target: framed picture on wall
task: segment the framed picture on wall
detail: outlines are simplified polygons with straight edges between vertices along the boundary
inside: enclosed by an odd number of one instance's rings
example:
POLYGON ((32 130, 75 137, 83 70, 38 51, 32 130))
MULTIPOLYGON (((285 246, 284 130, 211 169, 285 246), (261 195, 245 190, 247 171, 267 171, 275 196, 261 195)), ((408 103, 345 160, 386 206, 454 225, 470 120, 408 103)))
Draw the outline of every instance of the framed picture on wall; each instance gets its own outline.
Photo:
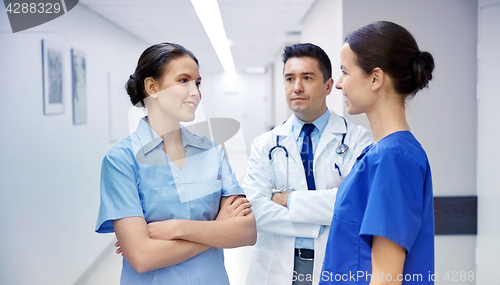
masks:
POLYGON ((87 100, 86 77, 86 58, 84 53, 76 49, 72 49, 71 53, 72 63, 72 92, 73 114, 73 125, 79 125, 86 124, 87 120, 87 100))
POLYGON ((44 113, 45 115, 58 114, 64 113, 63 84, 63 61, 64 49, 60 44, 44 39, 42 42, 42 58, 43 80, 43 91, 44 113))

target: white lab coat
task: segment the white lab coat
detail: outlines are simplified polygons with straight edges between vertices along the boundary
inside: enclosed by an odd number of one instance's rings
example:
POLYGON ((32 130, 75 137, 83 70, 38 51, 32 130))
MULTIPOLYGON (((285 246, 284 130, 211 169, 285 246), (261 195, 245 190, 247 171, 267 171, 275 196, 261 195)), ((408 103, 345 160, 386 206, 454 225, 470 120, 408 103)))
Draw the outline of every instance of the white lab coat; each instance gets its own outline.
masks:
MULTIPOLYGON (((292 278, 294 263, 295 237, 314 238, 315 253, 313 275, 313 285, 318 284, 320 276, 338 186, 349 170, 362 150, 373 141, 371 133, 364 127, 355 125, 347 120, 348 131, 344 141, 349 147, 346 153, 340 155, 336 153, 337 147, 341 144, 342 136, 346 131, 344 120, 330 110, 330 117, 327 126, 322 134, 314 155, 314 174, 316 191, 308 191, 304 170, 297 144, 292 131, 292 116, 283 124, 268 132, 256 138, 252 144, 247 173, 243 183, 243 188, 252 205, 252 209, 256 218, 258 235, 257 242, 253 250, 246 285, 283 285, 292 284, 292 278), (276 136, 280 136, 280 145, 285 146, 289 154, 289 173, 288 177, 289 185, 294 191, 290 196, 288 208, 272 202, 273 177, 269 157, 269 150, 276 145, 276 136), (339 176, 335 163, 343 170, 342 177, 339 176), (324 225, 323 231, 320 235, 320 225, 324 225)), ((284 167, 276 172, 278 177, 285 177, 284 167)))

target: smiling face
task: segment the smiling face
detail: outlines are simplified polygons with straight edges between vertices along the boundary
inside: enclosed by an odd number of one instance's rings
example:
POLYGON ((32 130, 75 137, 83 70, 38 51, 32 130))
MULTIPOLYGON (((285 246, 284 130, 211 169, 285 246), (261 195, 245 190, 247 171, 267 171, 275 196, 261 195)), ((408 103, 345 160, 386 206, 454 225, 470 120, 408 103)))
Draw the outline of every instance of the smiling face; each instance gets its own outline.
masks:
POLYGON ((329 78, 326 83, 320 70, 316 59, 309 57, 292 57, 287 60, 284 67, 284 82, 287 102, 290 108, 298 118, 307 123, 311 123, 326 111, 326 96, 330 94, 333 86, 333 80, 329 78))
POLYGON ((201 100, 201 95, 199 87, 201 79, 198 66, 194 60, 188 56, 182 56, 169 62, 164 73, 159 82, 159 91, 156 95, 159 107, 164 115, 171 118, 176 121, 183 122, 193 121, 195 117, 195 112, 201 100))
POLYGON ((342 48, 340 53, 342 74, 335 85, 336 88, 341 90, 345 97, 345 102, 348 113, 352 115, 356 114, 365 113, 374 105, 375 96, 372 96, 371 83, 371 77, 365 74, 365 72, 361 69, 357 63, 355 54, 350 48, 347 42, 342 48))

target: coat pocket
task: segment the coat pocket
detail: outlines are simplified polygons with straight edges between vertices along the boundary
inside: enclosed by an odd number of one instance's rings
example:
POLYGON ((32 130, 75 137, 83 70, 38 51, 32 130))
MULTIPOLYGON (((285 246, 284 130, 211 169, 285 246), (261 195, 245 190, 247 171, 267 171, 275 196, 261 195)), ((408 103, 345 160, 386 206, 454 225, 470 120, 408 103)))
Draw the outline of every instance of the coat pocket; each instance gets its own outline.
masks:
POLYGON ((329 232, 335 234, 334 240, 336 241, 334 253, 330 261, 332 263, 324 266, 337 271, 334 273, 344 273, 348 274, 357 272, 359 268, 359 243, 360 239, 359 234, 360 226, 354 223, 340 219, 334 216, 332 222, 331 227, 334 229, 329 232))
POLYGON ((333 163, 329 165, 329 169, 328 170, 330 174, 328 179, 328 183, 327 187, 328 189, 333 188, 338 188, 343 180, 347 175, 348 174, 350 169, 350 165, 342 165, 337 163, 333 163))
POLYGON ((254 248, 250 262, 249 274, 248 275, 246 285, 264 285, 268 283, 270 277, 271 269, 275 253, 273 251, 265 250, 254 248))

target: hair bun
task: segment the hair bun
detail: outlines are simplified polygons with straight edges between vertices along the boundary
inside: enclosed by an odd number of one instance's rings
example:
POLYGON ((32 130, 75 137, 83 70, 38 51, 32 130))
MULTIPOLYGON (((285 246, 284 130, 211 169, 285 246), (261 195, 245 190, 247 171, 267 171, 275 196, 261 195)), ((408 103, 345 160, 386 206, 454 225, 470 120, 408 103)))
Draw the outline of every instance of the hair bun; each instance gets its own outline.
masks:
POLYGON ((143 99, 138 91, 137 84, 134 75, 130 75, 125 87, 128 95, 129 95, 131 102, 134 106, 140 102, 142 102, 142 98, 143 99))
POLYGON ((420 51, 419 55, 418 55, 413 64, 414 75, 415 77, 415 82, 417 90, 420 90, 428 86, 429 81, 433 78, 432 73, 435 66, 433 56, 428 52, 424 51, 420 51))

